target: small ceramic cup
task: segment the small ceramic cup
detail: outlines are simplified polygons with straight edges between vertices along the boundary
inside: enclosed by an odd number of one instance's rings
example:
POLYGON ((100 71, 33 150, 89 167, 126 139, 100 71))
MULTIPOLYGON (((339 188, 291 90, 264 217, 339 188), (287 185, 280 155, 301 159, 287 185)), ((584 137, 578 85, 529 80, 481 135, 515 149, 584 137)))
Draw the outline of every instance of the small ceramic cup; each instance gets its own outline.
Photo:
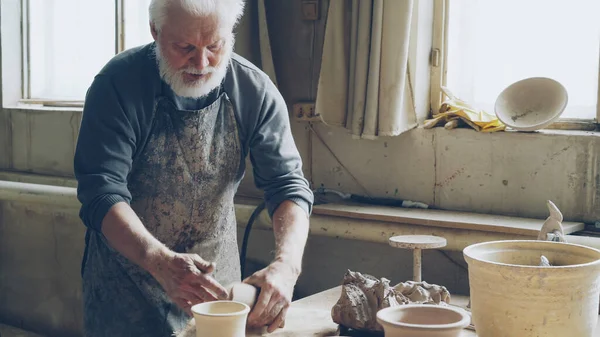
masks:
POLYGON ((446 306, 426 304, 407 304, 398 306, 385 308, 381 310, 377 313, 377 321, 383 326, 385 337, 458 337, 463 329, 469 325, 471 319, 469 314, 463 309, 446 306))
POLYGON ((194 305, 191 309, 195 319, 197 337, 246 337, 246 326, 248 314, 250 310, 249 306, 243 303, 234 301, 213 301, 194 305))

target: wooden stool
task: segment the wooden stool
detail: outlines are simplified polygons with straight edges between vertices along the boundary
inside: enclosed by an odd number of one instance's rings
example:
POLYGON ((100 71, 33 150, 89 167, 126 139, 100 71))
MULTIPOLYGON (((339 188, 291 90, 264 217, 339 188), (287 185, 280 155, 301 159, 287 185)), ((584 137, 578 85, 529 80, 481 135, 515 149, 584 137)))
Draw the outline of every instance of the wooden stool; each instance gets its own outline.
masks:
POLYGON ((390 246, 397 248, 409 249, 413 249, 413 281, 418 282, 422 282, 421 271, 422 260, 421 258, 421 249, 432 249, 445 247, 447 243, 446 239, 442 237, 426 235, 404 235, 402 236, 395 236, 390 238, 389 241, 390 246))

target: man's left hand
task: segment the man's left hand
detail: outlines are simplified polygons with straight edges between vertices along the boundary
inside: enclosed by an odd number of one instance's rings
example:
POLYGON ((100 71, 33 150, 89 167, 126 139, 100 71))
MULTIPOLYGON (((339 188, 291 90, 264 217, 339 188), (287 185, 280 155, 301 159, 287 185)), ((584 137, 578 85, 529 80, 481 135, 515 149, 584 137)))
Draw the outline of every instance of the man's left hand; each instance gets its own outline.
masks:
POLYGON ((253 327, 262 327, 268 325, 268 333, 275 331, 279 327, 283 327, 287 311, 291 303, 293 292, 299 273, 294 267, 284 262, 276 260, 267 267, 257 272, 243 282, 248 283, 260 288, 260 294, 254 307, 248 317, 248 326, 253 327))

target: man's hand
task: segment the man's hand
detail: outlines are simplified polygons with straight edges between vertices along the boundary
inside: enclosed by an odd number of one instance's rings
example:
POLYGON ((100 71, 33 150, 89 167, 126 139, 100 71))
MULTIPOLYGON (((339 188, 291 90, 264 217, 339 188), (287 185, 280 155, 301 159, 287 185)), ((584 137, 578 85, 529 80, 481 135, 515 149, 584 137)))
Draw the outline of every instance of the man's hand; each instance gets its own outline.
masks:
POLYGON ((281 261, 276 260, 267 267, 257 272, 243 282, 254 285, 260 288, 260 294, 252 311, 248 317, 248 325, 251 327, 260 327, 268 325, 269 334, 279 327, 283 327, 287 311, 291 303, 293 291, 295 284, 300 273, 291 266, 281 261))
POLYGON ((161 285, 169 297, 192 317, 191 307, 196 304, 204 302, 227 298, 228 294, 225 288, 221 285, 209 275, 214 269, 214 264, 206 261, 196 254, 183 254, 171 252, 167 254, 156 258, 155 257, 153 266, 150 268, 150 272, 161 285))
POLYGON ((157 280, 171 299, 191 316, 191 306, 201 302, 227 297, 227 291, 209 275, 214 269, 214 264, 206 261, 195 254, 182 254, 173 252, 149 233, 135 213, 127 203, 121 202, 112 206, 103 220, 102 227, 102 233, 107 239, 111 246, 127 258, 147 271, 157 280))

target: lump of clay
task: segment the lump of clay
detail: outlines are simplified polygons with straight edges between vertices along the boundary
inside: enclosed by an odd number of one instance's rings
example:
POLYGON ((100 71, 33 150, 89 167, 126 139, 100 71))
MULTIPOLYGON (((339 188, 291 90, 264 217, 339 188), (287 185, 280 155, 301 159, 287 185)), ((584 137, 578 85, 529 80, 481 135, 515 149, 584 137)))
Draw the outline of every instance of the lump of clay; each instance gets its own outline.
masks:
POLYGON ((563 217, 562 213, 558 208, 552 201, 548 200, 547 202, 547 206, 550 214, 543 224, 541 229, 538 235, 538 240, 545 241, 566 242, 562 225, 563 217))
POLYGON ((426 282, 420 282, 408 281, 394 286, 394 290, 408 299, 410 303, 419 304, 450 304, 450 294, 445 287, 433 284, 429 284, 426 282))
POLYGON ((421 282, 410 282, 400 283, 394 287, 389 285, 390 281, 384 278, 378 279, 372 276, 348 270, 344 277, 341 296, 332 309, 332 318, 334 322, 348 328, 371 331, 384 331, 376 319, 377 312, 383 308, 413 303, 436 304, 446 304, 450 302, 450 295, 445 287, 421 282))
POLYGON ((547 258, 543 255, 542 255, 540 259, 540 264, 538 265, 544 267, 548 267, 552 266, 547 258))

